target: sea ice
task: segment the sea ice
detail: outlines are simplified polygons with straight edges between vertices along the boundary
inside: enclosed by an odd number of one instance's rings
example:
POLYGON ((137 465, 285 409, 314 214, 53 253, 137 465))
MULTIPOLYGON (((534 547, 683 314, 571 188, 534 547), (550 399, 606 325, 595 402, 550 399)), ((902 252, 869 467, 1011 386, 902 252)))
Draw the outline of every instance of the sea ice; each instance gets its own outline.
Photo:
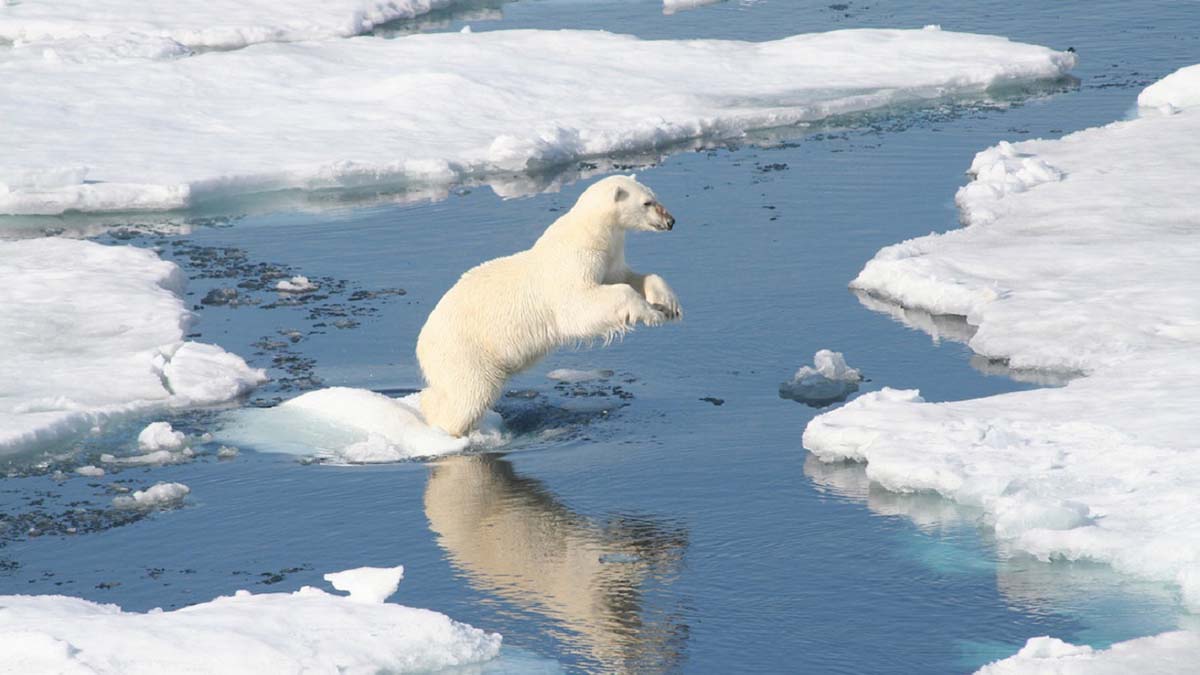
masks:
POLYGON ((843 353, 822 349, 814 353, 814 366, 801 366, 791 380, 780 384, 779 389, 779 396, 808 404, 814 407, 821 407, 843 400, 850 394, 858 390, 859 383, 862 379, 860 372, 846 364, 843 353))
POLYGON ((76 474, 87 477, 99 477, 104 476, 106 472, 103 468, 92 465, 84 465, 86 466, 81 466, 75 469, 76 474))
POLYGON ((390 568, 362 567, 335 573, 326 573, 323 578, 331 584, 335 589, 349 593, 349 598, 354 601, 368 603, 381 603, 395 593, 403 577, 403 565, 390 568))
POLYGON ((418 393, 398 399, 364 389, 333 387, 306 393, 272 408, 239 410, 230 413, 230 423, 218 433, 218 440, 251 447, 261 451, 280 452, 318 457, 332 463, 351 464, 387 463, 461 452, 470 448, 494 448, 506 441, 501 417, 496 412, 488 412, 478 429, 466 437, 456 438, 426 424, 421 416, 418 393))
POLYGON ((549 371, 546 376, 549 379, 560 382, 569 383, 578 383, 607 378, 613 376, 614 371, 597 369, 589 370, 583 370, 564 368, 549 371))
MULTIPOLYGON (((171 611, 125 612, 115 605, 56 595, 0 595, 0 673, 107 673, 129 675, 171 672, 195 672, 257 675, 266 672, 408 673, 434 671, 484 662, 498 656, 502 636, 471 627, 437 612, 383 602, 386 596, 376 593, 373 598, 338 596, 309 586, 294 593, 251 593, 247 591, 171 611)), ((353 575, 357 570, 329 576, 353 575)))
POLYGON ((139 435, 137 439, 139 449, 145 452, 151 452, 159 450, 173 451, 182 449, 185 443, 185 435, 181 432, 175 431, 169 422, 156 422, 148 425, 139 435))
POLYGON ((238 397, 266 379, 264 371, 248 367, 243 360, 215 346, 184 341, 191 318, 182 301, 184 278, 179 268, 145 249, 55 238, 0 243, 0 347, 0 456, 48 447, 89 431, 113 417, 172 407, 214 404, 238 397))
POLYGON ((663 14, 670 15, 675 13, 708 5, 717 4, 726 0, 663 0, 663 14))
POLYGON ((16 43, 33 42, 43 49, 52 49, 62 42, 106 39, 141 44, 158 40, 169 40, 192 49, 236 49, 253 43, 341 38, 363 34, 384 23, 417 17, 432 11, 461 4, 461 0, 302 0, 289 4, 286 9, 268 0, 177 0, 167 5, 120 0, 98 3, 87 0, 43 0, 36 2, 6 3, 0 7, 0 39, 16 43))
POLYGON ((289 279, 279 281, 275 287, 277 291, 291 293, 308 293, 317 290, 318 286, 310 281, 306 276, 294 276, 289 279))
POLYGON ((116 496, 113 500, 113 505, 119 508, 132 508, 153 509, 176 504, 184 499, 186 495, 190 493, 190 488, 184 484, 160 482, 145 490, 138 490, 129 495, 116 496))
POLYGON ((525 30, 415 35, 393 40, 369 37, 317 42, 260 44, 230 52, 209 52, 185 58, 119 58, 101 62, 0 54, 0 114, 8 141, 0 161, 0 214, 171 210, 245 193, 388 185, 421 191, 465 181, 490 181, 504 195, 540 187, 519 177, 589 158, 653 151, 691 140, 737 138, 749 131, 781 127, 887 106, 960 96, 982 96, 991 87, 1058 78, 1074 65, 1076 55, 990 36, 940 31, 871 29, 811 34, 758 43, 718 40, 645 40, 598 31, 525 30))
MULTIPOLYGON (((1004 144, 981 152, 971 167, 976 178, 957 193, 965 228, 910 240, 881 250, 852 283, 857 290, 927 313, 961 315, 976 329, 965 338, 973 351, 1018 369, 1066 371, 1083 374, 1065 386, 948 403, 924 402, 915 390, 875 391, 811 421, 804 434, 804 445, 823 461, 865 461, 867 477, 886 488, 903 492, 928 491, 985 510, 1002 546, 1048 560, 1084 560, 1108 563, 1121 572, 1175 584, 1189 609, 1200 609, 1200 486, 1200 276, 1200 224, 1193 194, 1194 177, 1200 174, 1200 106, 1181 95, 1176 113, 1168 116, 1146 107, 1141 117, 1048 140, 1004 144)), ((1188 86, 1178 72, 1146 90, 1164 98, 1188 86)), ((1191 646, 1191 664, 1200 663, 1200 640, 1177 637, 1191 646)))
POLYGON ((1029 639, 1025 647, 1013 656, 987 665, 977 671, 977 675, 1125 675, 1136 672, 1153 673, 1157 675, 1188 675, 1196 672, 1200 647, 1200 633, 1189 631, 1176 631, 1117 643, 1107 649, 1097 650, 1087 646, 1074 645, 1051 637, 1038 637, 1029 639))

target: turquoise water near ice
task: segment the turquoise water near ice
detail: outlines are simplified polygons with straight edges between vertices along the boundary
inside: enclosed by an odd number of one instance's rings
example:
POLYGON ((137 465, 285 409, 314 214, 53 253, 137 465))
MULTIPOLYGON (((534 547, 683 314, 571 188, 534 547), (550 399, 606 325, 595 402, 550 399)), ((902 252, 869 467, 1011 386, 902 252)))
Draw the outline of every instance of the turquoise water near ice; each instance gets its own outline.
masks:
MULTIPOLYGON (((904 3, 730 2, 664 17, 657 2, 549 0, 496 5, 491 12, 443 15, 422 29, 598 28, 656 38, 717 37, 756 40, 837 28, 942 25, 944 29, 983 32, 1080 52, 1077 82, 1054 90, 848 120, 826 128, 788 131, 769 142, 678 154, 636 171, 678 218, 673 233, 630 237, 628 256, 633 267, 666 276, 684 301, 684 323, 638 332, 608 349, 561 352, 513 382, 501 410, 522 433, 507 453, 373 467, 326 467, 247 448, 235 459, 123 471, 98 483, 180 481, 193 488, 186 508, 76 536, 9 537, 0 551, 0 594, 63 592, 134 609, 183 606, 246 587, 258 592, 321 584, 321 573, 362 565, 405 565, 408 572, 395 601, 436 610, 505 636, 506 656, 493 668, 516 673, 548 668, 577 672, 963 672, 1018 649, 1028 637, 1047 634, 1096 646, 1190 624, 1172 589, 1130 580, 1099 566, 1040 562, 1000 551, 978 514, 927 495, 895 495, 869 484, 860 465, 822 465, 805 454, 799 436, 816 411, 778 396, 777 387, 821 347, 840 351, 870 379, 862 388, 918 387, 929 400, 953 400, 1033 387, 976 358, 953 337, 964 328, 947 319, 939 341, 861 303, 845 286, 880 246, 957 225, 952 198, 974 153, 1001 140, 1057 136, 1124 117, 1142 87, 1181 66, 1200 62, 1200 12, 1190 3, 925 3, 919 11, 904 3), (543 375, 557 367, 613 369, 609 382, 558 388, 543 375)), ((486 189, 463 189, 438 202, 396 203, 324 194, 251 210, 225 204, 227 218, 203 218, 157 235, 130 228, 98 238, 160 248, 188 271, 200 336, 271 370, 277 382, 254 396, 265 406, 318 382, 396 392, 420 386, 412 350, 424 316, 459 273, 482 260, 523 248, 587 186, 584 181, 551 193, 504 201, 486 189), (244 280, 272 265, 319 280, 330 296, 298 306, 268 307, 275 294, 244 289, 260 305, 201 305, 206 292, 244 280), (399 288, 400 294, 354 298, 354 292, 399 288)), ((60 483, 36 471, 3 479, 0 503, 6 513, 50 512, 75 500, 105 503, 109 497, 80 478, 60 483)), ((128 446, 144 420, 133 420, 85 446, 83 456, 128 446)), ((226 414, 208 410, 171 419, 183 429, 219 432, 226 414)))

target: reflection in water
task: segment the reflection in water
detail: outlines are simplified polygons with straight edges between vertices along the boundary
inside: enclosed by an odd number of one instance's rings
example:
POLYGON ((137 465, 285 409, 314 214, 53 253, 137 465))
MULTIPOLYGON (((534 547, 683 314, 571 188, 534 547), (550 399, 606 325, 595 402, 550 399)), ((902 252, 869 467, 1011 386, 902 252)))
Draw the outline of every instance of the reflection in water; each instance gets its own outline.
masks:
POLYGON ((1011 608, 1025 614, 1045 616, 1059 615, 1101 617, 1102 625, 1084 626, 1077 639, 1101 644, 1176 629, 1198 629, 1200 618, 1181 612, 1174 590, 1165 584, 1137 580, 1114 571, 1110 566, 1085 562, 1056 561, 1048 563, 1007 549, 1003 542, 988 538, 983 511, 957 504, 931 493, 893 493, 868 479, 865 464, 853 462, 826 463, 809 454, 804 465, 804 473, 820 491, 866 504, 872 513, 882 516, 905 516, 925 531, 943 536, 968 533, 968 543, 948 543, 940 557, 926 557, 926 561, 942 569, 974 574, 995 574, 997 588, 1011 608), (983 546, 973 544, 982 538, 983 546), (991 557, 997 558, 993 567, 991 557))
MULTIPOLYGON (((855 294, 861 304, 868 309, 889 315, 892 319, 908 327, 929 334, 935 343, 940 343, 942 339, 968 344, 978 328, 967 322, 966 317, 955 315, 934 315, 919 309, 908 308, 860 290, 854 290, 855 294)), ((1003 359, 994 359, 974 353, 968 361, 972 368, 986 375, 1004 376, 1017 381, 1043 386, 1063 386, 1083 373, 1078 372, 1023 369, 1011 369, 1003 359)))
POLYGON ((562 636, 564 647, 605 672, 662 672, 680 666, 689 627, 680 618, 646 601, 647 590, 653 586, 671 582, 687 544, 686 531, 644 518, 621 516, 600 524, 574 513, 538 481, 516 475, 511 463, 496 456, 454 456, 433 464, 425 496, 425 515, 452 563, 466 574, 473 586, 556 621, 569 632, 562 636))

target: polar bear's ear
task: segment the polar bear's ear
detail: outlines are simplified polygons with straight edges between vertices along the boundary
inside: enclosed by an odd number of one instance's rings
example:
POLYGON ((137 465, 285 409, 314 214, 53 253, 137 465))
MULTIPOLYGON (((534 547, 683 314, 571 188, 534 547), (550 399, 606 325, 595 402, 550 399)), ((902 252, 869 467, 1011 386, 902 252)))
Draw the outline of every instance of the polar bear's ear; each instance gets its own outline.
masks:
POLYGON ((615 189, 614 196, 614 202, 619 202, 629 197, 629 193, 623 188, 619 186, 615 189))

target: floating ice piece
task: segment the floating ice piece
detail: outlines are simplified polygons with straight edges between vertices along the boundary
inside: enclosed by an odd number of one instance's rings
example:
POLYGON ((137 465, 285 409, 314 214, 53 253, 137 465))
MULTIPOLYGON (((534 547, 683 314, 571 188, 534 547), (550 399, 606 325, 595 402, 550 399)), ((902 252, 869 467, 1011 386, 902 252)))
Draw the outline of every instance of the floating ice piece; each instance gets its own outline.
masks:
POLYGON ((335 573, 326 573, 323 578, 331 584, 335 589, 348 592, 350 600, 367 603, 382 603, 395 593, 403 577, 404 566, 398 566, 389 568, 362 567, 335 573))
POLYGON ((893 491, 933 493, 984 510, 1004 546, 1046 560, 1085 560, 1110 564, 1116 571, 1176 585, 1186 606, 1200 610, 1200 521, 1183 515, 1200 512, 1200 301, 1200 236, 1193 187, 1200 170, 1200 108, 1185 108, 1173 116, 1147 115, 1051 140, 1032 140, 980 152, 975 164, 1032 160, 1056 168, 1060 178, 1029 182, 1023 190, 972 189, 994 179, 984 171, 957 195, 966 228, 911 240, 881 250, 852 283, 855 288, 929 314, 963 316, 976 330, 963 333, 973 351, 1017 369, 1082 373, 1064 386, 947 403, 923 402, 917 392, 883 389, 815 418, 804 432, 804 445, 823 461, 865 461, 867 478, 893 491))
POLYGON ((213 52, 161 62, 134 60, 79 64, 61 61, 0 62, 0 114, 8 138, 21 139, 0 157, 0 214, 174 210, 239 194, 388 185, 426 191, 464 181, 490 181, 509 197, 542 184, 511 177, 617 153, 650 152, 692 139, 736 139, 749 131, 781 127, 895 105, 958 96, 982 96, 992 86, 1057 78, 1075 65, 1075 55, 992 36, 924 30, 846 30, 761 42, 710 40, 644 40, 605 32, 521 30, 417 35, 391 40, 370 37, 320 42, 262 44, 231 52, 213 52))
POLYGON ((241 395, 266 379, 266 373, 215 346, 183 341, 192 317, 181 300, 184 278, 179 268, 150 251, 127 246, 106 246, 87 241, 49 238, 0 244, 0 346, 0 456, 44 448, 89 431, 113 417, 171 407, 219 403, 241 395))
POLYGON ((1139 107, 1156 108, 1172 113, 1188 108, 1200 106, 1200 64, 1182 68, 1146 88, 1139 95, 1137 100, 1139 107))
POLYGON ((432 11, 462 4, 461 0, 302 0, 288 4, 288 11, 282 11, 278 3, 266 0, 182 0, 166 5, 148 4, 127 0, 99 4, 86 0, 50 0, 8 4, 0 16, 0 39, 12 42, 38 41, 41 49, 52 49, 56 42, 115 40, 136 44, 167 39, 190 48, 234 49, 261 42, 292 41, 348 37, 365 33, 384 23, 417 17, 432 11))
POLYGON ((310 281, 306 276, 294 276, 286 280, 280 280, 276 285, 276 290, 281 292, 294 293, 308 293, 317 290, 318 286, 310 281))
POLYGON ((850 394, 858 390, 858 384, 862 379, 860 372, 846 364, 842 353, 821 349, 814 354, 814 366, 801 366, 791 380, 780 384, 779 396, 808 404, 814 407, 820 407, 843 400, 850 394))
POLYGON ((75 468, 75 473, 82 476, 89 477, 100 477, 105 475, 105 469, 92 465, 86 465, 75 468))
POLYGON ((67 596, 0 595, 0 652, 4 655, 0 670, 13 673, 94 673, 134 675, 169 672, 196 672, 256 675, 266 672, 297 672, 392 673, 429 672, 485 662, 499 655, 501 636, 471 627, 434 611, 381 602, 367 603, 306 586, 295 593, 251 593, 246 591, 172 611, 126 612, 111 604, 99 604, 67 596))
POLYGON ((560 368, 548 372, 546 376, 549 379, 566 383, 578 383, 613 377, 614 371, 605 369, 582 370, 565 368, 560 368))
POLYGON ((184 484, 160 482, 145 490, 134 491, 131 495, 116 496, 113 500, 113 505, 119 508, 135 508, 152 509, 177 504, 190 492, 190 488, 184 484))
POLYGON ((717 4, 726 0, 663 0, 663 15, 670 15, 675 13, 708 5, 717 4))
POLYGON ((158 450, 142 454, 126 456, 118 456, 107 453, 100 455, 101 462, 112 465, 127 465, 131 466, 146 465, 159 465, 180 463, 190 461, 195 455, 189 448, 185 448, 177 453, 169 450, 158 450))
POLYGON ((273 408, 240 410, 230 413, 231 422, 217 434, 220 440, 267 451, 320 457, 331 463, 354 464, 387 463, 460 452, 470 448, 490 448, 505 443, 501 417, 494 412, 487 412, 479 429, 462 438, 452 437, 439 429, 428 426, 421 417, 418 393, 398 399, 364 389, 333 387, 306 393, 273 408))
POLYGON ((181 432, 175 431, 169 422, 156 422, 150 424, 140 432, 137 440, 139 449, 145 452, 150 452, 159 450, 174 451, 183 448, 186 436, 181 432))
POLYGON ((1200 633, 1191 631, 1176 631, 1117 643, 1105 650, 1096 650, 1088 646, 1071 644, 1052 637, 1037 637, 1029 639, 1024 647, 1014 656, 989 664, 977 671, 977 675, 1059 675, 1083 674, 1094 675, 1123 675, 1136 672, 1154 673, 1158 675, 1187 675, 1195 672, 1200 659, 1200 633))

